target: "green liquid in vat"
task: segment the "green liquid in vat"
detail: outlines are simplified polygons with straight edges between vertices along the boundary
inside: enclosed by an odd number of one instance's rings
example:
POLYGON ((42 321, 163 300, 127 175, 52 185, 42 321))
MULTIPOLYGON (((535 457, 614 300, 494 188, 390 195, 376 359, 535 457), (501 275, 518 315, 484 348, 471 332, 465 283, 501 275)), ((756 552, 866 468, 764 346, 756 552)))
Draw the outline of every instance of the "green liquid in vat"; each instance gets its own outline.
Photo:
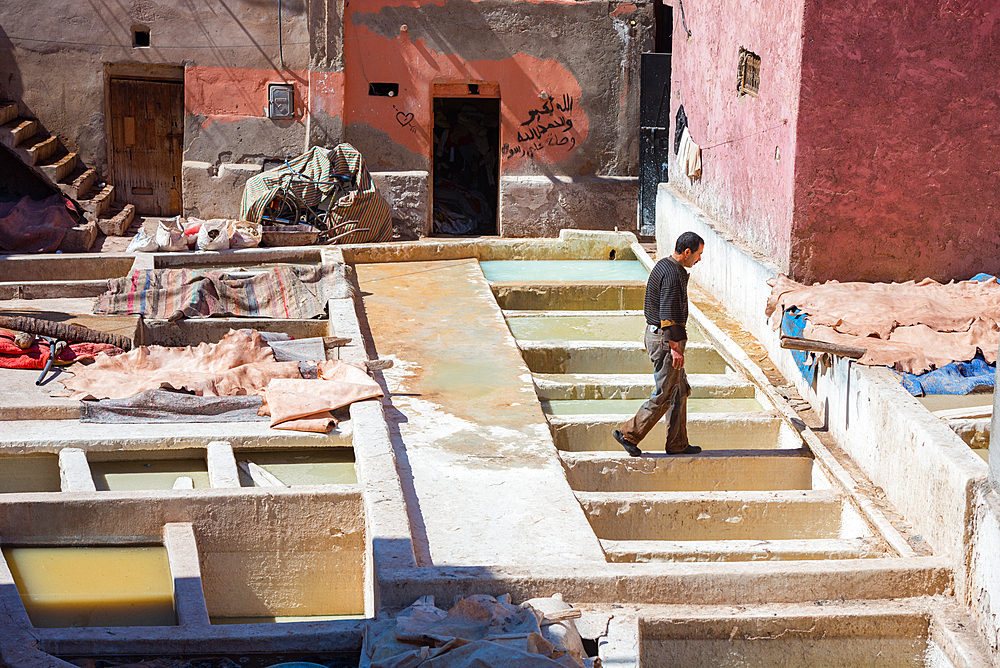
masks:
POLYGON ((172 626, 177 624, 173 604, 173 583, 170 575, 166 549, 162 547, 35 547, 29 548, 6 548, 2 550, 32 625, 39 628, 135 626, 172 626))
POLYGON ((206 462, 199 459, 172 459, 170 460, 126 461, 91 462, 90 466, 97 491, 120 491, 169 490, 173 488, 177 478, 183 476, 192 478, 196 489, 210 488, 206 462))
POLYGON ((480 265, 487 280, 493 282, 569 282, 595 281, 610 282, 633 281, 647 281, 648 273, 642 263, 637 261, 587 260, 501 260, 499 261, 481 261, 480 265))
MULTIPOLYGON (((355 460, 353 450, 349 448, 332 448, 314 451, 308 450, 248 451, 235 453, 238 461, 250 460, 287 485, 294 486, 333 484, 357 484, 357 477, 354 465, 355 460)), ((244 486, 254 486, 251 481, 243 480, 244 486)))

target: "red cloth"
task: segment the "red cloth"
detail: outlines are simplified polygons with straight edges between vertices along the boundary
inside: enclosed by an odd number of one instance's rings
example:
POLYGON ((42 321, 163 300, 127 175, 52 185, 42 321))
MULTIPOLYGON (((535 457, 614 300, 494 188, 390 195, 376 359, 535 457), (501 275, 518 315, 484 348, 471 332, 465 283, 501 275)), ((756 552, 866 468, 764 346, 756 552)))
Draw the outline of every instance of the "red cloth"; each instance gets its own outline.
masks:
POLYGON ((76 225, 79 217, 78 213, 70 210, 68 202, 62 195, 55 194, 45 199, 36 201, 26 197, 17 202, 0 202, 0 249, 16 252, 53 252, 59 247, 69 229, 76 225))
MULTIPOLYGON (((37 339, 33 345, 24 351, 14 344, 14 335, 7 332, 0 331, 0 367, 4 368, 25 369, 44 369, 50 354, 50 349, 47 343, 40 345, 37 339)), ((97 353, 104 352, 111 356, 123 353, 121 349, 109 344, 91 343, 70 343, 60 354, 55 361, 54 365, 66 365, 75 362, 94 358, 97 353)))

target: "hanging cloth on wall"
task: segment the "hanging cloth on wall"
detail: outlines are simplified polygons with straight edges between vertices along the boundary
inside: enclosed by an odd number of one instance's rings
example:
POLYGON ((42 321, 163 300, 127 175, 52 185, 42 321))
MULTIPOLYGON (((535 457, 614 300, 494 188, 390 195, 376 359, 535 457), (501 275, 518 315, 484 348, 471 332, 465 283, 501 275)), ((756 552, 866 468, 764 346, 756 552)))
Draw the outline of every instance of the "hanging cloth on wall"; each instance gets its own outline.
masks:
POLYGON ((701 150, 700 146, 693 142, 690 136, 689 130, 686 126, 683 131, 679 148, 679 158, 685 174, 692 180, 699 179, 702 173, 701 150))

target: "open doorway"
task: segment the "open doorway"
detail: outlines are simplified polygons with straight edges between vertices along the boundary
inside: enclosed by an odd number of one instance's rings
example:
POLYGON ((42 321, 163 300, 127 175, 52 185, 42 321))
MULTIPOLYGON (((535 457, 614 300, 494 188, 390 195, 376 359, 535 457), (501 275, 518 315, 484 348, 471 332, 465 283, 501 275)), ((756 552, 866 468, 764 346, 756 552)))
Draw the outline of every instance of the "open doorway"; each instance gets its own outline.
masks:
POLYGON ((433 235, 498 235, 499 151, 500 100, 495 98, 455 97, 434 99, 433 198, 433 235))

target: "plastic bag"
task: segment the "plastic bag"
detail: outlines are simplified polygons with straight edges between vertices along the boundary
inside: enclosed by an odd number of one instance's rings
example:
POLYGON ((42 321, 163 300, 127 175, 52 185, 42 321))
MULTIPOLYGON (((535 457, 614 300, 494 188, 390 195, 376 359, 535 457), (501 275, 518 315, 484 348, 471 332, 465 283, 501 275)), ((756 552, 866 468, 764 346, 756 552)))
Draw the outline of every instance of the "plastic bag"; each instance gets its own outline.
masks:
POLYGON ((184 228, 179 215, 174 217, 160 220, 155 237, 156 242, 160 251, 182 251, 189 250, 184 235, 184 228))
POLYGON ((230 241, 228 231, 228 220, 224 219, 212 219, 202 222, 198 233, 196 246, 199 251, 210 251, 225 250, 230 248, 230 241))
POLYGON ((136 235, 130 242, 126 250, 127 253, 140 252, 155 252, 159 249, 154 235, 150 235, 143 227, 139 231, 136 235))
POLYGON ((244 220, 230 220, 228 230, 230 239, 229 244, 229 248, 250 248, 259 246, 262 238, 262 224, 244 220))

